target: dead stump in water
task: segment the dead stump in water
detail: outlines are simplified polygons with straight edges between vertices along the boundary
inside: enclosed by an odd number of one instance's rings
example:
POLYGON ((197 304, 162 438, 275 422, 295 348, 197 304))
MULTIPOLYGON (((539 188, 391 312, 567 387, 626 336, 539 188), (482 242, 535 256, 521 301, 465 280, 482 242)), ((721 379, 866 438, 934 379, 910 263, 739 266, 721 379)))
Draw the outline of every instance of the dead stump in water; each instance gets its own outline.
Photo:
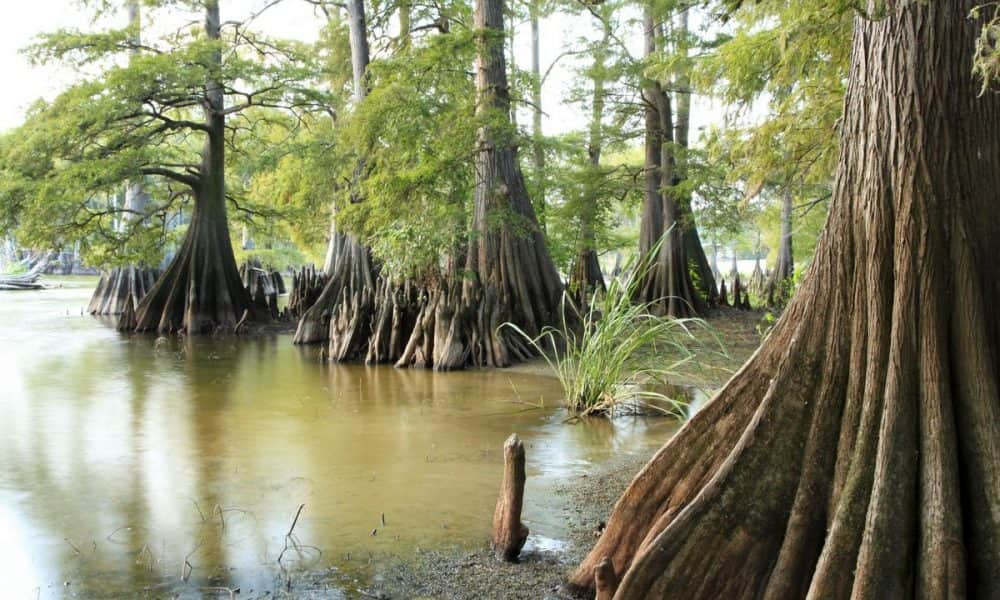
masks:
POLYGON ((526 476, 525 467, 525 453, 523 444, 516 434, 512 434, 504 443, 504 474, 501 488, 494 515, 491 545, 497 558, 506 561, 515 562, 526 541, 529 530, 520 520, 526 476))

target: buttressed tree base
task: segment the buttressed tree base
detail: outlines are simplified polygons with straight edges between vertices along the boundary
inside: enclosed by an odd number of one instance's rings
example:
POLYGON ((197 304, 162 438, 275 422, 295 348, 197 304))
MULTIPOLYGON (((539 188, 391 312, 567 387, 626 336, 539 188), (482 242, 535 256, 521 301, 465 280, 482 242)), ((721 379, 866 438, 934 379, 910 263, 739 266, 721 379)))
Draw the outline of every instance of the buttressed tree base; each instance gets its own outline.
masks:
POLYGON ((884 20, 857 19, 832 211, 806 280, 764 345, 715 397, 645 466, 619 500, 600 540, 569 580, 575 590, 593 594, 595 568, 607 557, 621 581, 615 599, 661 598, 1000 598, 1000 322, 992 305, 1000 291, 997 256, 1000 251, 1000 140, 993 127, 1000 122, 1000 95, 980 94, 972 69, 972 53, 982 21, 968 18, 977 1, 897 3, 884 20))

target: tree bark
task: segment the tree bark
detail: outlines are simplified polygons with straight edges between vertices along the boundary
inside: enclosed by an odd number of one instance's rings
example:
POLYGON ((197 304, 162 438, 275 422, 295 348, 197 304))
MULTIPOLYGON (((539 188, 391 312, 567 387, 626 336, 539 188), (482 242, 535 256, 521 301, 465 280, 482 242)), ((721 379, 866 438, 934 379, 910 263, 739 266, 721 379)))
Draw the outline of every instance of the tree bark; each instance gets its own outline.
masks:
POLYGON ((287 310, 292 317, 299 318, 310 308, 315 304, 319 296, 326 287, 327 275, 325 271, 316 269, 313 265, 302 267, 299 272, 293 274, 292 285, 290 289, 287 310))
POLYGON ((768 296, 773 299, 773 303, 784 303, 789 296, 794 271, 792 237, 792 217, 793 201, 790 188, 785 188, 783 195, 781 214, 779 250, 775 267, 768 282, 769 291, 768 296))
POLYGON ((645 466, 619 500, 599 542, 569 580, 572 587, 593 593, 593 568, 607 556, 623 578, 614 598, 887 598, 1000 597, 1000 320, 991 306, 1000 291, 1000 219, 995 209, 1000 199, 1000 96, 979 93, 970 62, 976 36, 993 7, 976 20, 967 18, 977 0, 949 2, 910 2, 893 5, 883 20, 857 17, 839 160, 830 216, 804 283, 759 351, 693 419, 645 466))
POLYGON ((619 584, 613 565, 609 558, 605 557, 594 567, 594 576, 596 596, 596 600, 612 600, 615 592, 619 584))
MULTIPOLYGON (((223 87, 219 79, 222 67, 221 48, 211 52, 206 68, 210 74, 206 82, 204 107, 206 132, 198 180, 194 188, 194 208, 187 232, 181 247, 168 267, 136 309, 134 329, 138 331, 183 332, 190 334, 208 333, 233 328, 244 314, 249 314, 251 320, 266 320, 268 316, 255 310, 249 294, 241 281, 232 247, 226 216, 225 175, 225 112, 223 87)), ((208 0, 205 4, 205 31, 207 39, 219 41, 221 22, 217 0, 208 0)))
MULTIPOLYGON (((322 291, 301 315, 293 341, 297 344, 329 343, 328 357, 332 360, 361 360, 367 355, 367 327, 375 311, 375 293, 379 270, 372 257, 371 250, 352 234, 338 230, 335 214, 331 220, 330 237, 324 268, 325 276, 322 291)), ((370 60, 364 0, 348 0, 347 8, 353 80, 353 93, 355 104, 362 102, 368 93, 367 71, 370 60)), ((363 164, 358 164, 351 184, 353 189, 361 175, 363 164)), ((315 296, 315 290, 306 289, 295 300, 304 299, 315 296)), ((312 280, 303 272, 303 285, 312 280)))
MULTIPOLYGON (((527 192, 517 158, 516 150, 509 136, 485 124, 479 131, 475 171, 476 175, 472 228, 466 260, 466 271, 475 276, 464 281, 462 296, 463 305, 476 311, 468 336, 450 336, 444 343, 454 349, 445 351, 445 356, 460 356, 465 345, 473 364, 484 366, 506 366, 512 363, 512 351, 520 355, 525 347, 522 340, 507 329, 497 329, 501 323, 512 322, 530 335, 537 335, 544 326, 556 322, 559 302, 563 289, 527 192)), ((511 106, 503 50, 503 0, 475 0, 475 25, 479 35, 476 67, 477 113, 509 115, 511 106)), ((466 365, 449 361, 434 367, 447 369, 466 365)))
POLYGON ((411 41, 411 32, 412 4, 411 0, 400 0, 398 7, 399 40, 399 46, 404 49, 409 48, 411 41))
MULTIPOLYGON (((693 213, 690 194, 684 194, 678 201, 683 229, 683 243, 690 270, 697 275, 696 285, 700 293, 710 305, 717 302, 718 290, 715 274, 709 265, 693 213)), ((691 85, 687 65, 683 64, 676 82, 677 111, 676 140, 678 147, 686 150, 689 146, 691 105, 691 85)), ((689 44, 687 38, 689 31, 689 8, 681 8, 678 13, 677 24, 678 42, 676 50, 681 61, 687 61, 689 44)), ((682 181, 687 177, 685 160, 679 161, 678 180, 682 181)))
MULTIPOLYGON (((467 247, 456 253, 449 269, 418 282, 390 282, 380 275, 368 249, 354 242, 344 243, 349 259, 333 272, 322 295, 301 320, 294 340, 302 344, 329 338, 331 360, 364 360, 368 362, 394 362, 398 367, 423 366, 445 371, 470 366, 502 367, 533 356, 535 352, 520 335, 500 326, 510 321, 530 335, 537 335, 543 326, 555 323, 563 289, 526 191, 515 148, 508 131, 496 131, 496 124, 480 128, 475 166, 476 182, 471 229, 467 247), (341 268, 350 275, 345 278, 338 275, 341 268)), ((475 16, 479 48, 477 63, 477 111, 480 116, 489 111, 510 121, 511 109, 504 54, 503 6, 501 0, 478 0, 475 16)))
POLYGON ((360 102, 367 94, 368 87, 367 82, 367 70, 370 59, 370 54, 367 36, 366 16, 364 4, 364 0, 346 0, 350 44, 353 81, 353 93, 355 102, 360 102))
POLYGON ((568 288, 580 305, 595 292, 602 292, 606 290, 604 279, 596 250, 595 226, 598 215, 600 190, 596 180, 600 174, 601 161, 604 139, 603 121, 605 102, 605 70, 606 52, 611 39, 611 26, 608 19, 603 19, 603 37, 594 55, 593 73, 592 77, 593 87, 588 144, 587 148, 590 170, 586 180, 585 194, 582 205, 579 209, 580 231, 577 246, 577 252, 570 270, 568 288))
POLYGON ((516 561, 518 556, 526 541, 530 530, 520 521, 526 479, 524 446, 516 434, 512 434, 504 443, 504 474, 493 520, 491 546, 497 558, 511 562, 516 561))
MULTIPOLYGON (((545 326, 555 323, 563 288, 527 193, 512 139, 493 125, 485 125, 479 130, 475 163, 476 180, 471 231, 465 258, 465 276, 459 281, 456 273, 421 294, 421 305, 403 354, 396 362, 397 366, 422 365, 444 370, 474 366, 502 367, 534 355, 534 350, 518 335, 501 324, 511 322, 533 337, 545 326)), ((504 55, 503 0, 477 0, 475 6, 478 52, 476 64, 477 114, 484 116, 489 113, 509 117, 511 107, 504 55)))
MULTIPOLYGON (((704 313, 704 302, 694 289, 687 263, 681 220, 681 212, 672 187, 675 183, 676 165, 673 148, 673 118, 670 98, 656 81, 648 80, 643 89, 646 134, 645 145, 645 181, 643 210, 640 225, 639 252, 642 259, 637 297, 637 301, 650 304, 652 309, 659 314, 677 317, 686 317, 704 313)), ((647 59, 655 55, 657 28, 651 6, 644 8, 644 54, 647 59)))

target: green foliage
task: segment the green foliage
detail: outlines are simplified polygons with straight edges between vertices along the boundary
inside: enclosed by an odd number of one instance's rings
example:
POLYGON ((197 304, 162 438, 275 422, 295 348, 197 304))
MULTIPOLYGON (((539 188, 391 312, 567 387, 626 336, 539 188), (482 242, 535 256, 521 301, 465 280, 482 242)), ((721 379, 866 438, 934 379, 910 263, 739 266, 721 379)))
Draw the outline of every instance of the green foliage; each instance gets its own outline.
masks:
POLYGON ((605 294, 599 295, 589 307, 578 313, 564 300, 563 320, 559 327, 545 327, 539 336, 533 338, 511 323, 504 324, 525 338, 543 356, 555 373, 564 389, 566 406, 574 416, 613 415, 616 411, 649 408, 677 415, 683 415, 681 402, 656 390, 657 384, 666 384, 679 367, 694 357, 692 346, 696 343, 691 327, 708 327, 702 320, 654 317, 650 309, 655 303, 644 304, 632 302, 640 281, 639 271, 629 264, 625 270, 629 275, 622 279, 616 278, 611 281, 605 294))
POLYGON ((697 154, 691 172, 691 185, 698 198, 698 218, 714 238, 724 243, 736 236, 746 223, 755 221, 764 233, 764 247, 777 251, 779 200, 784 189, 791 188, 803 209, 793 214, 796 260, 811 255, 818 227, 822 225, 838 149, 836 125, 842 110, 855 11, 842 2, 828 3, 820 0, 762 1, 742 4, 731 14, 727 31, 706 46, 704 56, 694 63, 694 84, 726 102, 730 111, 725 126, 713 128, 704 135, 704 149, 697 154))
POLYGON ((1000 13, 997 9, 1000 3, 996 2, 986 2, 972 10, 969 16, 970 19, 985 21, 980 31, 976 44, 973 66, 973 71, 980 79, 982 83, 980 93, 995 92, 995 87, 1000 75, 1000 13))
MULTIPOLYGON (((547 203, 545 224, 550 253, 559 268, 567 272, 578 253, 588 245, 598 252, 634 246, 635 212, 642 199, 641 183, 642 155, 635 152, 635 142, 639 133, 633 96, 639 67, 620 43, 623 35, 628 35, 631 24, 623 2, 609 1, 582 11, 591 18, 593 30, 567 43, 565 53, 588 57, 578 62, 574 79, 564 99, 590 116, 584 130, 532 141, 543 145, 546 154, 545 169, 541 174, 533 173, 534 163, 521 159, 528 167, 535 188, 545 185, 547 203)), ((562 9, 581 11, 578 4, 562 9)))
POLYGON ((762 341, 769 335, 777 321, 778 317, 771 311, 766 311, 756 326, 756 330, 762 341))
MULTIPOLYGON (((826 221, 826 204, 830 195, 819 196, 815 192, 793 196, 792 225, 793 249, 796 260, 796 267, 807 262, 807 258, 813 255, 818 240, 826 221)), ((759 213, 756 223, 763 235, 762 239, 763 245, 768 251, 767 259, 772 265, 776 262, 780 239, 780 215, 781 211, 780 200, 766 202, 766 208, 759 213)))
POLYGON ((464 241, 474 181, 473 165, 477 128, 488 125, 499 131, 511 129, 506 119, 492 113, 480 119, 475 114, 475 90, 465 66, 471 63, 475 50, 473 32, 455 27, 450 33, 436 35, 390 58, 372 62, 369 72, 373 90, 342 123, 333 146, 339 152, 336 201, 338 225, 360 236, 371 248, 389 274, 396 276, 416 276, 431 270, 464 241), (359 163, 364 171, 355 189, 351 184, 359 163), (352 201, 357 194, 363 201, 352 201))
POLYGON ((582 236, 587 227, 592 231, 594 248, 598 252, 632 246, 634 232, 630 231, 635 209, 641 201, 641 192, 636 184, 636 175, 641 169, 641 164, 635 164, 629 156, 612 154, 598 166, 592 165, 586 150, 586 145, 579 134, 570 134, 558 138, 559 146, 549 160, 549 211, 546 223, 550 253, 559 268, 567 272, 583 241, 582 236))
MULTIPOLYGON (((327 106, 326 95, 315 91, 319 67, 308 47, 299 43, 267 38, 240 24, 225 24, 220 40, 209 40, 200 26, 194 25, 138 42, 135 26, 94 32, 66 30, 44 35, 26 52, 38 63, 58 61, 76 68, 82 77, 50 102, 37 102, 23 125, 3 137, 0 147, 0 221, 27 246, 60 247, 77 240, 87 261, 99 265, 144 261, 155 263, 172 236, 169 225, 182 210, 188 212, 201 170, 201 151, 206 130, 202 115, 207 83, 215 80, 224 88, 227 105, 227 169, 235 176, 253 162, 273 157, 281 142, 275 131, 297 129, 303 116, 327 106), (121 202, 127 182, 141 182, 153 200, 136 215, 121 202)), ((277 217, 267 205, 256 205, 244 192, 245 177, 230 177, 227 193, 233 209, 246 216, 277 217)), ((198 2, 144 2, 149 22, 168 12, 187 12, 195 25, 201 21, 198 2)), ((98 14, 120 7, 98 2, 94 8, 98 14)))

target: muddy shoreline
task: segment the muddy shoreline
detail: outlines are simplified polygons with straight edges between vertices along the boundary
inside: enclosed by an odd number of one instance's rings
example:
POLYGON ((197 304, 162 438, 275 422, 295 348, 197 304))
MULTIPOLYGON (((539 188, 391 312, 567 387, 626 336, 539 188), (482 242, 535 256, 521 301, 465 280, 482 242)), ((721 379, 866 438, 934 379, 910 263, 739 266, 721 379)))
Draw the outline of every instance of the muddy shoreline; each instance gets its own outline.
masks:
MULTIPOLYGON (((498 599, 511 600, 570 600, 575 598, 562 587, 566 577, 592 547, 617 498, 650 456, 637 453, 622 455, 595 467, 592 473, 577 477, 558 486, 555 490, 570 534, 559 549, 539 548, 531 535, 518 563, 505 563, 495 559, 485 539, 470 549, 468 545, 451 549, 419 550, 414 553, 355 556, 348 565, 323 569, 290 570, 287 574, 276 574, 272 583, 255 589, 226 587, 224 573, 219 573, 212 586, 191 587, 166 584, 162 587, 148 587, 119 595, 108 593, 107 598, 233 598, 260 600, 285 599, 308 600, 331 599, 366 599, 389 600, 409 599, 470 600, 498 599)), ((529 479, 525 502, 531 502, 529 479)))
MULTIPOLYGON (((574 598, 562 588, 565 577, 593 546, 599 530, 607 519, 615 502, 634 476, 650 457, 644 454, 627 454, 601 464, 591 473, 560 485, 557 489, 570 534, 565 547, 555 550, 537 549, 532 546, 531 536, 519 563, 503 563, 493 557, 486 539, 476 551, 423 551, 408 559, 400 558, 375 567, 373 578, 368 588, 354 590, 358 597, 391 598, 479 599, 494 598, 535 600, 540 599, 560 600, 574 598)), ((530 501, 530 480, 525 502, 530 501)))

